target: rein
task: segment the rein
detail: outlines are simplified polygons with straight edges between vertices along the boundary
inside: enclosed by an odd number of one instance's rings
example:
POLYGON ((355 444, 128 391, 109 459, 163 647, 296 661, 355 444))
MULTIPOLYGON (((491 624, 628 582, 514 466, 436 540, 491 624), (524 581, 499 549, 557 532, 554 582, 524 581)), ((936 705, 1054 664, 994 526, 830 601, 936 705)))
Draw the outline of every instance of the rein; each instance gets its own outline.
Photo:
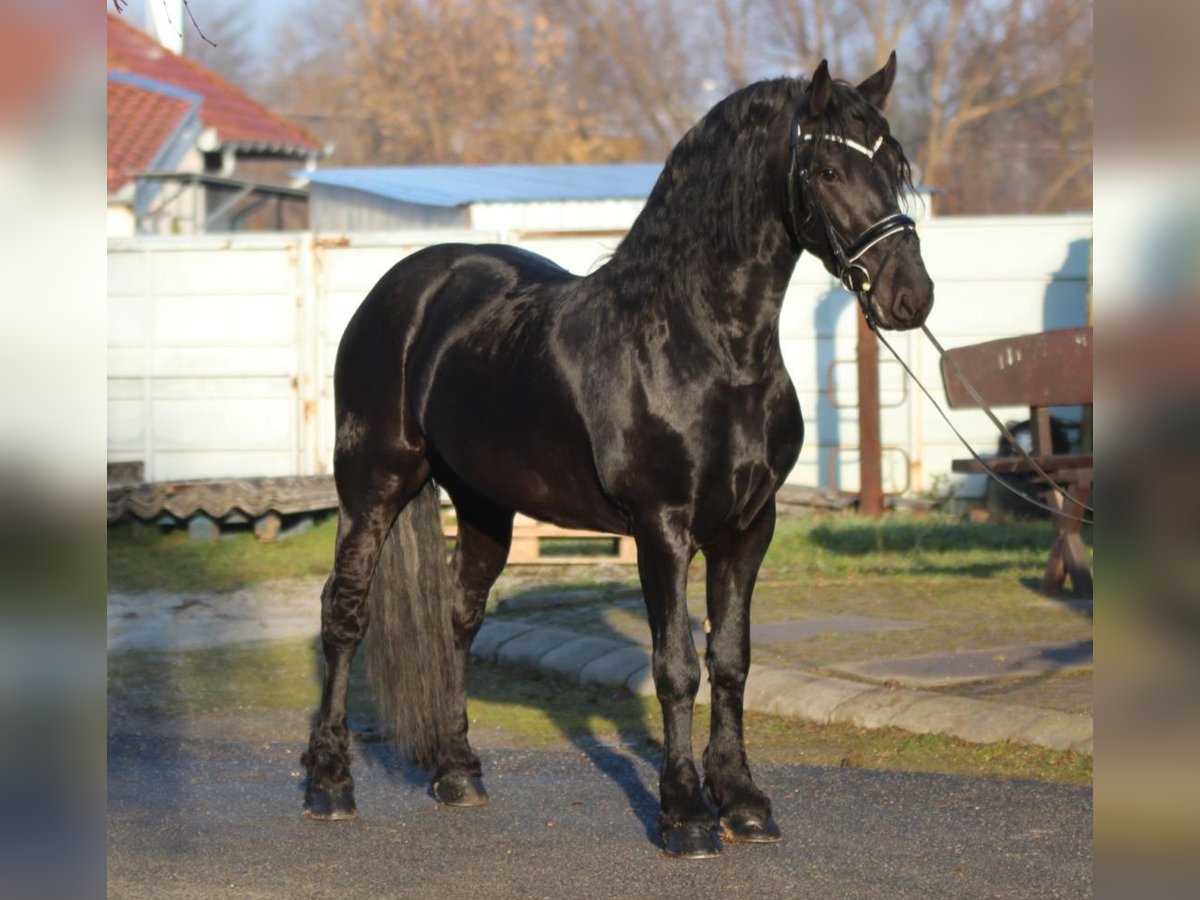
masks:
MULTIPOLYGON (((793 112, 790 137, 790 157, 787 175, 788 218, 794 249, 801 250, 800 238, 801 228, 796 208, 796 178, 798 174, 807 210, 806 225, 816 213, 820 219, 829 243, 838 277, 845 289, 856 296, 867 324, 919 388, 970 454, 990 478, 1021 499, 1050 513, 1086 524, 1093 524, 1093 519, 1083 515, 1076 516, 1051 506, 1023 492, 999 476, 970 445, 932 394, 882 334, 871 298, 873 284, 870 273, 860 260, 865 253, 888 237, 916 230, 915 220, 901 213, 891 214, 871 225, 847 246, 838 233, 816 193, 808 168, 798 168, 799 144, 823 139, 838 143, 873 160, 884 140, 881 135, 871 147, 838 135, 800 132, 798 109, 793 112)), ((1094 514, 1094 509, 1073 497, 1056 483, 1031 456, 981 397, 962 371, 926 326, 922 324, 921 329, 937 351, 941 360, 947 362, 968 393, 1028 465, 1057 493, 1085 512, 1094 514)))
MULTIPOLYGON (((1053 514, 1086 524, 1094 524, 1094 519, 1083 515, 1075 515, 1049 505, 1027 494, 1000 477, 972 447, 950 419, 936 399, 879 330, 875 330, 876 337, 891 353, 907 374, 920 389, 965 448, 990 478, 1014 495, 1031 504, 1053 514)), ((1057 493, 1085 512, 1094 514, 1094 509, 1071 496, 1052 479, 1023 447, 980 396, 953 359, 946 356, 946 351, 925 324, 920 328, 932 344, 942 360, 946 361, 974 400, 1028 465, 1057 493)))

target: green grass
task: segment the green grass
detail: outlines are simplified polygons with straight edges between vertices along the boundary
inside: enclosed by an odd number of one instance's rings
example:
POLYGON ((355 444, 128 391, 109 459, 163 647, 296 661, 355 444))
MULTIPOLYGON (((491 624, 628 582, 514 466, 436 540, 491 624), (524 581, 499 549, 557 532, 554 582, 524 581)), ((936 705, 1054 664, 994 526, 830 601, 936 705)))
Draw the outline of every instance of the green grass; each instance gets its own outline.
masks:
POLYGON ((185 529, 162 531, 158 527, 134 522, 126 522, 108 527, 108 589, 128 592, 164 591, 173 592, 204 591, 228 591, 266 580, 328 574, 332 564, 336 524, 335 517, 328 517, 307 530, 270 544, 259 542, 248 528, 229 530, 216 542, 192 541, 185 529))
MULTIPOLYGON (((760 577, 760 584, 784 582, 809 584, 852 583, 875 578, 905 581, 933 579, 1032 579, 1041 574, 1053 533, 1049 522, 969 524, 941 515, 918 517, 895 515, 873 522, 849 515, 837 517, 780 519, 760 577)), ((327 574, 331 566, 336 523, 331 516, 308 530, 272 544, 259 543, 248 529, 234 530, 214 542, 191 541, 183 528, 165 532, 153 526, 128 522, 108 527, 108 582, 110 590, 137 591, 229 590, 270 579, 327 574)), ((552 550, 565 554, 596 552, 596 542, 553 542, 552 550)), ((570 572, 544 570, 550 576, 566 575, 585 584, 593 578, 586 570, 574 566, 570 572)), ((698 555, 691 582, 703 583, 702 557, 698 555)))
POLYGON ((894 578, 1029 576, 1043 567, 1053 534, 1050 522, 968 523, 943 515, 919 516, 892 515, 876 522, 853 516, 781 520, 764 563, 764 574, 773 579, 810 579, 841 581, 883 576, 894 578))
MULTIPOLYGON (((1046 602, 1032 591, 1048 553, 1052 533, 1048 523, 967 524, 944 516, 912 517, 894 515, 875 523, 852 516, 781 520, 761 572, 752 612, 755 622, 854 614, 920 621, 930 627, 878 634, 824 636, 815 640, 757 647, 755 661, 767 665, 788 663, 814 669, 838 661, 1040 640, 1090 639, 1091 619, 1065 605, 1046 602)), ((118 654, 109 658, 111 710, 149 718, 284 713, 305 716, 317 703, 319 668, 311 642, 284 642, 251 649, 229 648, 177 654, 118 654)), ((951 738, 807 723, 747 713, 747 740, 754 760, 1001 775, 1080 783, 1091 781, 1091 757, 1007 744, 972 746, 951 738)), ((108 529, 109 591, 223 592, 266 580, 327 574, 331 564, 336 522, 330 519, 275 544, 260 544, 249 531, 231 533, 212 543, 192 542, 184 530, 164 533, 153 527, 124 524, 108 529)), ((475 666, 472 673, 470 714, 474 730, 525 746, 567 747, 581 740, 612 741, 654 754, 661 738, 657 703, 625 692, 569 686, 537 674, 475 666)), ((645 612, 629 588, 637 583, 635 568, 608 565, 513 567, 497 585, 497 596, 590 588, 600 599, 520 614, 535 621, 605 636, 645 639, 645 612)), ((1090 689, 1060 681, 1027 685, 1029 703, 1089 713, 1090 689)), ((693 617, 703 618, 703 560, 699 556, 690 573, 693 617)), ((351 707, 360 718, 373 716, 365 688, 355 680, 351 707)), ((701 706, 696 725, 697 751, 703 746, 708 711, 701 706)))
MULTIPOLYGON (((227 734, 279 720, 271 713, 292 712, 293 739, 303 740, 308 716, 320 699, 318 653, 313 641, 294 640, 176 653, 129 653, 110 656, 108 682, 110 721, 169 723, 181 717, 218 720, 227 734)), ((575 686, 543 674, 478 664, 471 669, 469 716, 477 744, 566 750, 599 742, 618 744, 657 763, 663 737, 658 702, 617 689, 575 686)), ((975 746, 946 736, 918 736, 895 729, 866 730, 847 726, 820 726, 785 718, 746 713, 747 745, 752 761, 972 774, 1036 779, 1067 783, 1090 783, 1092 757, 1008 743, 975 746)), ((373 705, 359 665, 352 678, 349 709, 358 729, 374 727, 373 705)), ((698 706, 695 723, 697 753, 704 745, 709 725, 709 708, 698 706)))

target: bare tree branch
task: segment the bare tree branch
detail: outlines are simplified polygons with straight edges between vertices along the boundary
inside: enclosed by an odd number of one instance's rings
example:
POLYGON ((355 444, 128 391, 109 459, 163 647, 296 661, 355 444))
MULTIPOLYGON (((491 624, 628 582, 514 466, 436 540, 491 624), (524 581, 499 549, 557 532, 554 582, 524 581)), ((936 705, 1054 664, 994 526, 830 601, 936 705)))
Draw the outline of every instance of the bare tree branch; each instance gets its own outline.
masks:
MULTIPOLYGON (((287 20, 261 72, 266 95, 279 108, 336 140, 340 162, 465 162, 660 159, 696 118, 711 91, 733 89, 763 74, 809 72, 824 57, 841 77, 864 76, 882 64, 894 47, 901 53, 901 75, 889 109, 893 130, 904 141, 926 182, 951 191, 939 205, 945 212, 1081 207, 1090 204, 1091 108, 1091 0, 438 0, 356 0, 335 6, 324 0, 306 0, 287 20)), ((225 34, 236 57, 236 35, 225 34)))
POLYGON ((183 6, 191 22, 197 33, 204 41, 214 47, 217 45, 208 38, 200 27, 193 14, 188 0, 182 0, 183 6))

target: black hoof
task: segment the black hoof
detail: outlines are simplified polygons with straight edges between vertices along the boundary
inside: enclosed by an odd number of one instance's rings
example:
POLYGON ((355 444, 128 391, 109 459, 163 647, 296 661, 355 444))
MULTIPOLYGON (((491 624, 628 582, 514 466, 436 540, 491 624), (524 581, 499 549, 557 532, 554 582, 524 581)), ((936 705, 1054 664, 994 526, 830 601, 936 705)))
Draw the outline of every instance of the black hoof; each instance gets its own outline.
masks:
POLYGON ((664 851, 667 855, 681 858, 694 859, 712 858, 718 856, 722 849, 714 829, 707 825, 683 824, 663 829, 664 851))
POLYGON ((352 784, 343 784, 330 789, 310 788, 306 790, 304 816, 309 819, 325 821, 344 821, 356 818, 357 812, 352 784))
POLYGON ((721 836, 725 841, 747 843, 774 843, 782 840, 782 832, 771 815, 764 816, 752 813, 737 813, 720 817, 721 836))
POLYGON ((435 798, 440 804, 456 807, 477 807, 486 805, 490 802, 480 776, 452 773, 433 781, 432 790, 435 798))

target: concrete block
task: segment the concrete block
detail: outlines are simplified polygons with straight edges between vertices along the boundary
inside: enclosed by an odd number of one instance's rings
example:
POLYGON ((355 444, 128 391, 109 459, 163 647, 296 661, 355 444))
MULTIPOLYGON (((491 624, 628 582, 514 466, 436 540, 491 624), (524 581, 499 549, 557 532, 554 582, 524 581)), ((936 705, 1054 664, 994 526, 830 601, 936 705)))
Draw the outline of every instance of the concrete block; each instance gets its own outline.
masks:
POLYGON ((498 646, 496 653, 497 662, 513 665, 537 667, 544 655, 579 637, 577 633, 568 630, 546 627, 535 627, 522 634, 514 637, 498 646))
POLYGON ((625 686, 631 675, 643 669, 648 669, 651 663, 651 652, 644 647, 621 644, 615 649, 588 662, 579 672, 579 681, 584 684, 597 684, 617 686, 625 686))
POLYGON ((653 679, 651 665, 647 664, 646 666, 636 671, 626 680, 626 688, 636 695, 653 697, 657 696, 656 690, 653 679))
POLYGON ((190 539, 194 541, 214 541, 220 538, 221 532, 219 523, 212 518, 202 513, 196 513, 188 519, 187 528, 190 539))
MULTIPOLYGON (((974 709, 969 718, 956 728, 946 732, 967 741, 977 743, 990 743, 1009 740, 1011 735, 1030 725, 1037 718, 1038 710, 1012 705, 986 704, 981 701, 974 701, 974 709)), ((945 698, 937 698, 928 702, 941 704, 948 710, 945 698)), ((961 697, 960 702, 972 702, 961 697)), ((915 707, 912 712, 917 713, 915 707)))
POLYGON ((509 640, 533 630, 534 626, 519 622, 511 622, 486 620, 476 636, 471 648, 471 655, 476 658, 490 662, 495 662, 498 648, 509 640))
POLYGON ((797 671, 772 669, 752 665, 746 688, 746 706, 757 711, 784 716, 790 716, 822 724, 830 723, 833 711, 851 699, 874 689, 870 686, 838 679, 824 678, 797 671))
POLYGON ((1093 719, 1089 717, 1051 710, 1041 710, 1038 718, 1028 726, 1015 733, 1011 739, 1020 742, 1025 742, 1052 749, 1067 750, 1091 740, 1093 736, 1093 719))
POLYGON ((903 689, 876 689, 854 695, 831 712, 831 721, 847 723, 866 728, 875 728, 893 726, 897 717, 906 709, 925 696, 919 692, 903 689))
POLYGON ((539 663, 539 667, 575 682, 580 681, 580 673, 585 666, 597 659, 628 646, 622 643, 609 639, 585 636, 580 636, 559 646, 542 656, 539 663))

